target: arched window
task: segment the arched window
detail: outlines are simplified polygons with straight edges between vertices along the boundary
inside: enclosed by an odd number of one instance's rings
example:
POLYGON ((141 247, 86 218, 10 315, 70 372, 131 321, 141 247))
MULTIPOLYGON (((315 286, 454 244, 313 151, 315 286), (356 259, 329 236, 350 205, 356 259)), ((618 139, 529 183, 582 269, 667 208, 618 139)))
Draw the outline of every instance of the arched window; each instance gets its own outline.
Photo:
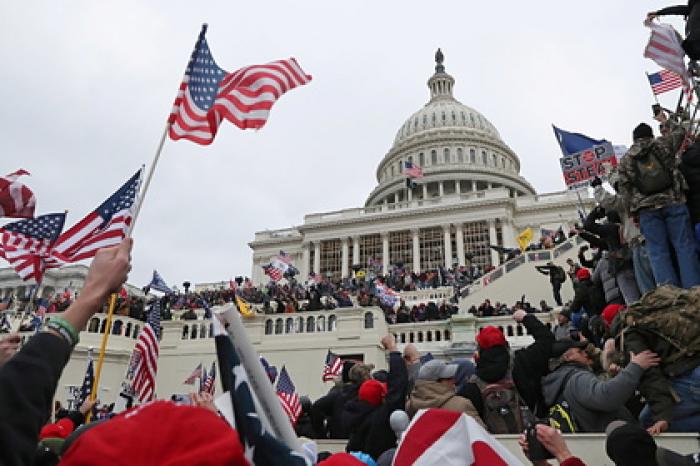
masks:
POLYGON ((427 126, 427 115, 424 114, 423 117, 423 125, 424 127, 427 126))
POLYGON ((292 318, 288 318, 286 319, 285 328, 285 333, 293 333, 294 327, 294 319, 292 318))
POLYGON ((330 315, 328 319, 328 323, 327 330, 330 331, 335 331, 337 326, 337 319, 336 315, 330 315))
POLYGON ((317 319, 317 331, 321 332, 325 331, 325 317, 323 316, 319 316, 317 319))
POLYGON ((432 116, 432 125, 435 126, 436 122, 436 115, 433 111, 432 116))
POLYGON ((95 317, 90 320, 90 321, 88 329, 88 332, 93 333, 97 333, 100 325, 100 321, 99 318, 95 317))
POLYGON ((470 114, 470 119, 472 127, 476 127, 476 122, 473 114, 470 114))
POLYGON ((452 114, 452 122, 455 123, 456 123, 456 115, 455 111, 452 111, 451 116, 452 114))
POLYGON ((129 321, 126 325, 125 333, 124 336, 129 337, 131 336, 131 331, 132 325, 129 321))
POLYGON ((311 333, 315 331, 315 321, 314 317, 308 317, 307 320, 306 325, 306 329, 307 333, 311 333))
POLYGON ((111 334, 114 335, 121 335, 121 334, 123 323, 121 320, 115 320, 112 326, 112 330, 111 334))
POLYGON ((395 174, 394 169, 395 167, 392 165, 390 168, 390 172, 391 176, 394 176, 394 172, 395 174))
POLYGON ((419 153, 419 164, 422 168, 424 166, 425 162, 424 153, 420 152, 422 153, 419 153))
POLYGON ((397 171, 399 174, 403 172, 403 164, 402 160, 399 160, 398 163, 398 167, 397 171))
POLYGON ((492 154, 492 162, 494 167, 498 166, 497 165, 497 156, 494 154, 492 154))
POLYGON ((448 330, 444 330, 444 341, 449 341, 450 339, 450 331, 448 330))
POLYGON ((464 124, 466 124, 466 116, 464 112, 460 112, 461 114, 461 119, 464 124))
POLYGON ((517 336, 523 336, 523 327, 520 325, 519 324, 516 328, 516 332, 517 336))
POLYGON ((200 327, 200 338, 206 338, 207 336, 206 330, 207 330, 206 326, 205 324, 201 324, 200 327))
POLYGON ((416 117, 414 121, 414 130, 418 130, 417 129, 419 122, 418 117, 416 117))
POLYGON ((413 156, 409 156, 407 160, 408 160, 409 163, 413 163, 413 156))
POLYGON ((189 327, 188 325, 184 325, 182 330, 182 334, 181 339, 185 340, 188 339, 189 335, 189 327))
POLYGON ((442 117, 442 119, 443 125, 446 121, 446 114, 443 110, 441 117, 442 117))
POLYGON ((437 154, 436 150, 431 150, 431 165, 437 165, 438 161, 437 158, 437 154))
POLYGON ((418 342, 421 343, 423 342, 423 332, 418 332, 418 342))
POLYGON ((487 152, 484 150, 482 150, 482 163, 483 165, 487 165, 487 152))
POLYGON ((415 337, 414 332, 410 332, 409 335, 409 343, 414 343, 415 337))
POLYGON ((432 342, 432 333, 431 331, 427 331, 426 334, 426 341, 428 342, 432 342))
POLYGON ((366 329, 370 329, 374 328, 374 318, 372 312, 366 312, 364 315, 364 328, 366 329))
POLYGON ((458 162, 460 163, 464 163, 464 155, 463 150, 462 148, 458 148, 457 151, 458 162))
POLYGON ((401 333, 400 336, 400 341, 402 344, 406 342, 406 337, 405 333, 401 333))
POLYGON ((283 330, 284 323, 282 319, 281 318, 277 318, 275 322, 275 334, 282 334, 284 329, 283 330))
POLYGON ((513 336, 513 327, 509 325, 508 327, 507 325, 507 336, 513 336))
POLYGON ((273 332, 273 323, 271 319, 267 319, 265 323, 265 335, 271 335, 273 332))
POLYGON ((196 339, 198 335, 198 326, 195 324, 193 324, 191 330, 191 339, 196 339))
POLYGON ((441 332, 439 331, 438 330, 435 334, 435 340, 436 342, 440 342, 441 340, 441 332))
POLYGON ((135 325, 134 328, 132 335, 132 338, 136 339, 140 331, 140 329, 139 325, 135 325))
POLYGON ((105 327, 107 323, 107 321, 106 319, 101 322, 100 331, 100 333, 105 333, 105 327))
POLYGON ((507 168, 506 167, 506 162, 505 158, 502 157, 501 160, 501 164, 503 169, 507 168))
POLYGON ((449 148, 445 148, 444 151, 443 156, 444 154, 444 163, 448 164, 451 163, 450 156, 450 152, 449 148))

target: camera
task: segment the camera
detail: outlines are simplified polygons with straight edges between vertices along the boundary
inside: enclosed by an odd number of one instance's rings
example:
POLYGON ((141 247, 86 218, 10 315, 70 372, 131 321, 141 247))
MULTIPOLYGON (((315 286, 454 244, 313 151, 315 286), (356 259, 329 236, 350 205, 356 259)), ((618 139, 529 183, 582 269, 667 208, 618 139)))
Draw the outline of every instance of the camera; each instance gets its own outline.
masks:
POLYGON ((537 461, 555 458, 542 444, 537 438, 536 425, 540 424, 545 425, 551 425, 547 419, 537 419, 530 423, 529 423, 526 429, 526 438, 528 446, 528 450, 527 455, 528 459, 534 462, 537 461))

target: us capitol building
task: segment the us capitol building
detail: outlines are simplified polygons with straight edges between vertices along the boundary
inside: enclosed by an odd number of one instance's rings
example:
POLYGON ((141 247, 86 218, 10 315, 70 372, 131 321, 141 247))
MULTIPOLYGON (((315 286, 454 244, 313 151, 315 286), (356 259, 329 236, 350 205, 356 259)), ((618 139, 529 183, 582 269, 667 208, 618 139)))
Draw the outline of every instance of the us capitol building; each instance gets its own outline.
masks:
POLYGON ((577 197, 573 192, 538 194, 529 182, 520 175, 521 162, 517 154, 502 140, 496 127, 478 111, 458 101, 454 96, 455 79, 445 71, 443 53, 438 49, 434 74, 428 79, 429 101, 400 126, 391 147, 379 163, 376 171, 377 185, 368 196, 363 207, 306 215, 301 226, 257 232, 250 246, 253 251, 252 277, 255 283, 266 282, 262 267, 282 250, 293 256, 295 264, 304 280, 310 272, 336 278, 352 276, 352 265, 367 265, 370 260, 383 265, 383 270, 394 264, 403 263, 405 268, 417 272, 434 270, 440 265, 448 268, 473 263, 483 269, 488 265, 498 266, 503 259, 489 244, 516 248, 516 234, 531 226, 537 240, 541 228, 556 230, 562 225, 565 230, 577 219, 577 197), (413 187, 408 188, 404 171, 405 161, 423 167, 424 178, 418 179, 413 187))

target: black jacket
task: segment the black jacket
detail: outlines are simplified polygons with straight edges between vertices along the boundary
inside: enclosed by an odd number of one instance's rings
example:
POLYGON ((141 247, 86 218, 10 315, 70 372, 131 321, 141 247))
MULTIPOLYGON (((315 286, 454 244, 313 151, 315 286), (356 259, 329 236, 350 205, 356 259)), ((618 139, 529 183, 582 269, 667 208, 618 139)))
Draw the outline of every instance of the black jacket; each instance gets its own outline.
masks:
POLYGON ((357 393, 359 388, 358 384, 351 383, 340 386, 336 386, 331 389, 328 394, 320 398, 312 405, 311 412, 311 422, 317 438, 346 439, 349 437, 349 433, 348 426, 343 423, 342 418, 344 407, 347 403, 357 398, 357 393))
POLYGON ((596 315, 600 315, 605 305, 605 299, 599 286, 598 286, 591 280, 582 280, 575 288, 575 295, 570 307, 571 313, 578 313, 584 306, 589 316, 596 315))
POLYGON ((53 399, 61 373, 68 361, 72 350, 71 346, 62 338, 49 333, 41 332, 30 339, 21 351, 0 368, 0 465, 31 465, 37 447, 39 432, 49 418, 52 407, 53 399))
POLYGON ((342 418, 346 420, 351 432, 350 438, 346 447, 346 451, 361 451, 367 453, 376 460, 385 451, 395 446, 397 440, 389 422, 390 415, 396 410, 404 410, 408 383, 408 372, 404 361, 400 352, 391 352, 389 360, 388 390, 382 404, 375 407, 361 400, 356 400, 347 404, 342 418))
POLYGON ((692 224, 700 223, 700 142, 694 142, 683 154, 681 158, 680 168, 681 172, 685 178, 689 188, 686 202, 690 213, 692 224))
POLYGON ((549 372, 549 360, 551 356, 552 345, 555 340, 554 334, 534 315, 529 314, 524 317, 522 323, 528 332, 536 340, 532 344, 515 352, 512 375, 520 397, 537 417, 545 417, 545 408, 542 399, 541 378, 549 372))

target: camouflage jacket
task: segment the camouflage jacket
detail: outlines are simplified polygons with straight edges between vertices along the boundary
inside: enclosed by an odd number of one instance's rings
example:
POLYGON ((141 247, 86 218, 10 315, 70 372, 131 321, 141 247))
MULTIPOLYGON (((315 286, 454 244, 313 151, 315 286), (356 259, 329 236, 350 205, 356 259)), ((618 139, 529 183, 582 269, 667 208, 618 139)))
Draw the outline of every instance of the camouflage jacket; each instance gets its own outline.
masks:
POLYGON ((637 302, 631 305, 626 311, 618 313, 611 326, 611 334, 616 336, 618 346, 627 356, 630 351, 637 353, 648 349, 658 354, 661 359, 661 365, 646 370, 641 379, 639 389, 649 403, 654 419, 671 422, 673 405, 679 400, 671 385, 670 379, 686 374, 700 364, 700 286, 688 290, 665 285, 647 293, 637 302))
POLYGON ((673 204, 686 202, 684 193, 687 189, 687 185, 678 167, 678 161, 676 154, 682 143, 685 135, 685 129, 680 125, 676 125, 670 134, 655 139, 645 138, 637 140, 622 158, 618 166, 620 192, 628 205, 631 214, 636 215, 640 210, 661 208, 673 204), (650 195, 641 194, 635 183, 637 175, 635 158, 646 155, 647 151, 652 151, 661 164, 671 173, 673 180, 672 186, 664 191, 650 195))

